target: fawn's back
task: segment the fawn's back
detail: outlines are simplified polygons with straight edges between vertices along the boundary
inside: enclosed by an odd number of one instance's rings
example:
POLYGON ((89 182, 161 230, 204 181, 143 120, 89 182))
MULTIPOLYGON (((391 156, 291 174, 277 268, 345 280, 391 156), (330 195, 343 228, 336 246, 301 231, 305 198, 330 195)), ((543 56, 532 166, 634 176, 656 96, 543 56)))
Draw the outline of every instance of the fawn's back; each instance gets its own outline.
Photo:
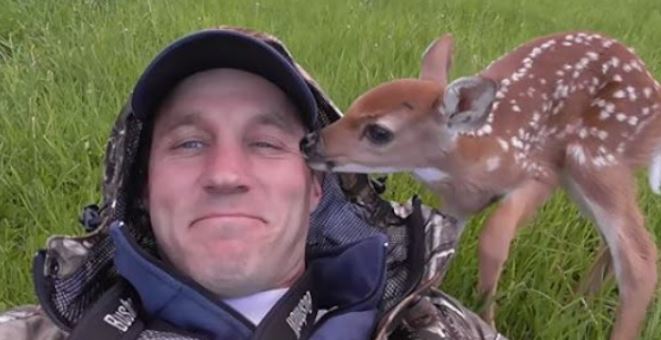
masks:
POLYGON ((568 34, 557 34, 533 40, 490 65, 481 75, 500 81, 486 124, 474 133, 478 136, 494 135, 502 147, 513 151, 515 160, 531 173, 544 177, 545 171, 561 167, 566 156, 574 157, 580 162, 597 169, 616 162, 625 162, 631 167, 647 164, 653 152, 660 152, 661 140, 661 88, 646 68, 643 61, 629 48, 607 37, 597 34, 579 32, 568 34))

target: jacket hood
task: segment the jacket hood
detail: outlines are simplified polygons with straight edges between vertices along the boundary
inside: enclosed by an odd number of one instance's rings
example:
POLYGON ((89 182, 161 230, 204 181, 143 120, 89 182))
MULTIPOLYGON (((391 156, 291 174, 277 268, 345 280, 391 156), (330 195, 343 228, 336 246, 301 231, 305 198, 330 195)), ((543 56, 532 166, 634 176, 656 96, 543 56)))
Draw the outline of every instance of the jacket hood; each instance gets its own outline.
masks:
MULTIPOLYGON (((145 141, 149 134, 149 122, 140 120, 133 112, 130 97, 119 115, 111 132, 106 149, 101 201, 97 206, 87 206, 82 221, 88 232, 78 236, 54 235, 47 240, 46 247, 37 253, 33 266, 35 286, 40 302, 53 321, 67 332, 80 320, 85 310, 120 279, 120 275, 113 261, 117 248, 111 236, 110 226, 121 221, 138 248, 157 258, 156 246, 146 210, 138 198, 145 175, 145 141)), ((315 257, 380 234, 387 240, 386 271, 387 280, 379 305, 379 317, 399 311, 410 295, 439 282, 453 254, 461 226, 452 218, 419 203, 415 197, 403 204, 384 200, 380 195, 383 185, 361 174, 328 174, 324 179, 322 200, 312 216, 307 245, 307 256, 315 257)), ((295 62, 282 42, 267 34, 234 27, 221 27, 216 29, 239 31, 257 37, 286 56, 303 76, 318 105, 317 127, 323 127, 341 117, 341 112, 306 71, 295 62)))

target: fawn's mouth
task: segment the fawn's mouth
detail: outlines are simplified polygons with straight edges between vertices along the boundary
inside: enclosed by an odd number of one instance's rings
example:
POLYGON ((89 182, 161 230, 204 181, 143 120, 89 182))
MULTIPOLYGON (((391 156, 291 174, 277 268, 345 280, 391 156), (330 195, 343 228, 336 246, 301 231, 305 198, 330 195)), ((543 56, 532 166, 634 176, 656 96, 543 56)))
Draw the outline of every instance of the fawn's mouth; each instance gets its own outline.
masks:
POLYGON ((321 145, 318 136, 313 142, 308 136, 301 141, 300 147, 301 153, 307 164, 311 168, 315 170, 324 171, 332 171, 336 166, 336 162, 328 159, 332 157, 329 157, 323 153, 321 145))
POLYGON ((311 159, 307 157, 306 158, 306 162, 309 167, 315 170, 324 171, 332 171, 336 167, 336 163, 334 161, 326 160, 322 159, 324 158, 319 158, 311 159))

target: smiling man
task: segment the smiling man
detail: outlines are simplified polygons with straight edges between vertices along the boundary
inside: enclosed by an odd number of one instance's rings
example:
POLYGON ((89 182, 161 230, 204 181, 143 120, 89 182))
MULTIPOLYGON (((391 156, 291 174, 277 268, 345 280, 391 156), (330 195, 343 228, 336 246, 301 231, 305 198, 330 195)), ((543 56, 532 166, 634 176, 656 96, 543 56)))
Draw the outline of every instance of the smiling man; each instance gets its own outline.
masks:
POLYGON ((305 132, 298 110, 277 86, 254 74, 234 69, 221 68, 196 73, 179 84, 157 114, 148 166, 148 205, 153 229, 160 248, 167 259, 186 274, 219 296, 229 298, 245 296, 257 292, 271 292, 273 297, 279 297, 304 271, 304 253, 310 214, 317 205, 321 194, 319 180, 306 165, 298 149, 298 144, 305 132))
POLYGON ((363 339, 392 337, 411 339, 496 339, 499 335, 468 310, 434 288, 453 254, 458 230, 452 219, 420 204, 418 200, 403 204, 382 200, 373 182, 363 175, 316 174, 307 166, 298 148, 306 133, 340 118, 340 112, 276 38, 236 27, 199 31, 175 41, 156 56, 139 79, 110 136, 106 154, 102 205, 86 207, 82 221, 88 233, 82 236, 53 236, 35 258, 33 275, 39 306, 25 306, 0 314, 0 339, 27 339, 191 339, 363 339))

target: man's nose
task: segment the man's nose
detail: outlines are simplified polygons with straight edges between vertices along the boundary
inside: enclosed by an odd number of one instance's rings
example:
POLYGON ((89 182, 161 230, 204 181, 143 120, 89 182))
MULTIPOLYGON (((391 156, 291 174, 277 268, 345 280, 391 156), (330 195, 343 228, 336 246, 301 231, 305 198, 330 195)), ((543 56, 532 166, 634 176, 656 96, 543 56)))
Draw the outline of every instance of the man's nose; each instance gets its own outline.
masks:
POLYGON ((203 184, 206 191, 212 193, 234 193, 243 192, 248 190, 248 182, 249 162, 245 154, 237 147, 218 147, 209 154, 204 171, 203 178, 203 184))
POLYGON ((300 151, 303 153, 304 157, 308 158, 312 155, 315 154, 320 140, 320 136, 318 132, 314 131, 309 133, 302 138, 299 145, 300 151))

